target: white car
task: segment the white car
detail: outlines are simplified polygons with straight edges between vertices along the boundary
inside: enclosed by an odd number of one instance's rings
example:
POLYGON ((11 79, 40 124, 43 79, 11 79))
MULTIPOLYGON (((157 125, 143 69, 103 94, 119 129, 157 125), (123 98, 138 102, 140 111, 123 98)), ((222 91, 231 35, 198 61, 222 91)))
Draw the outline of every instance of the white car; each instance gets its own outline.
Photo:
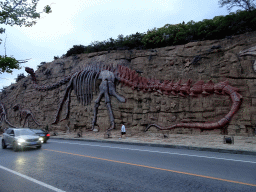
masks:
POLYGON ((17 151, 24 148, 25 147, 32 147, 41 148, 43 140, 43 139, 38 136, 32 131, 28 128, 9 128, 3 133, 2 138, 2 147, 4 150, 7 146, 11 146, 15 152, 16 151, 17 151))

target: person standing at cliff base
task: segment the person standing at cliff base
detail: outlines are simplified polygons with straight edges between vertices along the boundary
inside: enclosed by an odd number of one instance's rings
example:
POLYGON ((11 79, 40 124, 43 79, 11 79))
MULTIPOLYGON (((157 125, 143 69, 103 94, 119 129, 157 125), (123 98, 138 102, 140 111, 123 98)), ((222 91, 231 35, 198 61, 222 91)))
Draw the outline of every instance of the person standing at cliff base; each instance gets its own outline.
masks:
POLYGON ((125 138, 126 131, 124 123, 121 128, 121 138, 125 137, 123 138, 125 138))

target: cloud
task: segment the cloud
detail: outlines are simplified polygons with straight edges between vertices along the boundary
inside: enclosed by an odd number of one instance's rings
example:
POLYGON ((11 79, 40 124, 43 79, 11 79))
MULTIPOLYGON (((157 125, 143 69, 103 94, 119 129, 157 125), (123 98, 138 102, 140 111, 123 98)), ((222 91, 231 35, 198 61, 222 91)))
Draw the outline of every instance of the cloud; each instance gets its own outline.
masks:
MULTIPOLYGON (((220 9, 215 1, 211 1, 199 0, 195 1, 187 0, 99 0, 73 0, 69 1, 59 0, 40 0, 37 7, 39 12, 43 10, 44 6, 49 5, 52 7, 52 13, 48 14, 42 14, 36 25, 32 27, 15 27, 5 26, 7 36, 6 46, 7 56, 12 55, 19 60, 33 58, 22 66, 29 66, 34 68, 42 62, 51 62, 54 56, 60 56, 64 54, 75 45, 88 45, 92 42, 97 41, 104 41, 111 37, 116 39, 118 35, 123 34, 124 36, 134 34, 137 32, 143 33, 150 29, 162 27, 166 24, 176 24, 184 21, 187 22, 191 20, 198 21, 205 19, 212 19, 214 16, 227 14, 224 8, 220 9)), ((22 70, 14 70, 13 75, 9 74, 0 74, 0 90, 3 85, 6 86, 15 80, 18 74, 22 73, 26 74, 23 68, 22 70)), ((0 46, 0 53, 4 54, 4 41, 0 46)), ((5 39, 5 33, 0 38, 5 39)))

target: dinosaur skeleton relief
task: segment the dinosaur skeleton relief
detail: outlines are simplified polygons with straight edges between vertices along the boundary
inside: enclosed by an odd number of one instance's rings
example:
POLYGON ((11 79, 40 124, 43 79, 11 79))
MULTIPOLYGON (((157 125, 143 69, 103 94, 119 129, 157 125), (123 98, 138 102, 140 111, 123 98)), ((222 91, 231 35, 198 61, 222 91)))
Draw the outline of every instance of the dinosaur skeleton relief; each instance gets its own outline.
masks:
POLYGON ((16 126, 14 126, 8 121, 6 117, 6 113, 3 103, 0 103, 0 124, 1 126, 2 122, 4 122, 8 124, 9 126, 14 127, 16 126))
POLYGON ((92 131, 96 125, 97 119, 98 107, 103 96, 104 96, 106 105, 108 110, 110 121, 110 127, 107 131, 111 130, 115 127, 114 118, 111 106, 110 96, 115 96, 119 102, 125 102, 125 98, 117 94, 115 88, 115 81, 117 77, 115 74, 116 70, 112 66, 108 66, 100 64, 93 65, 87 66, 83 71, 76 72, 65 78, 61 81, 57 83, 50 86, 37 86, 36 81, 35 74, 33 69, 26 67, 26 72, 30 73, 35 86, 35 90, 42 91, 51 90, 60 86, 66 83, 68 83, 64 96, 59 106, 55 119, 53 123, 54 124, 58 123, 61 110, 65 100, 67 104, 67 109, 65 118, 60 121, 67 119, 69 115, 69 108, 71 91, 74 89, 75 93, 77 97, 78 101, 84 105, 90 104, 93 96, 93 92, 96 92, 96 80, 99 79, 102 81, 99 87, 99 95, 95 101, 94 112, 94 117, 92 121, 92 131))
MULTIPOLYGON (((150 127, 154 126, 158 129, 165 130, 173 129, 178 127, 206 129, 220 129, 229 123, 236 112, 238 111, 242 101, 242 97, 238 92, 239 90, 229 85, 227 81, 222 82, 215 84, 210 80, 209 82, 205 83, 201 80, 197 82, 191 87, 191 79, 184 83, 180 80, 177 82, 165 80, 164 82, 156 79, 148 79, 139 75, 135 70, 132 70, 124 66, 120 65, 114 68, 113 66, 92 65, 87 67, 83 70, 72 74, 59 82, 49 86, 37 86, 34 70, 26 67, 26 71, 30 73, 35 86, 35 89, 41 91, 50 90, 58 87, 63 84, 68 83, 64 96, 58 109, 54 123, 58 122, 60 111, 66 99, 68 105, 70 101, 70 94, 73 88, 75 90, 78 101, 82 102, 82 104, 86 105, 91 102, 93 89, 92 83, 95 83, 96 79, 101 79, 102 81, 100 85, 100 92, 98 97, 95 101, 94 116, 92 123, 92 130, 97 122, 97 112, 101 98, 105 95, 105 101, 109 113, 111 125, 108 130, 114 129, 114 119, 110 102, 110 95, 114 96, 121 102, 125 102, 125 98, 116 94, 114 81, 117 80, 123 84, 139 91, 148 92, 158 92, 162 94, 170 95, 170 94, 184 97, 187 96, 195 97, 199 95, 208 96, 214 94, 225 95, 229 95, 232 101, 232 104, 230 112, 217 122, 209 123, 179 123, 166 128, 156 124, 149 124, 145 130, 146 132, 150 127)), ((68 117, 69 107, 67 107, 66 119, 68 117)))
POLYGON ((187 128, 198 128, 202 130, 213 129, 218 129, 222 128, 229 123, 236 112, 238 111, 242 101, 242 96, 238 93, 239 89, 234 87, 230 86, 227 81, 222 82, 215 84, 210 80, 209 82, 205 83, 201 80, 197 82, 191 87, 191 80, 188 80, 186 83, 182 84, 180 79, 178 82, 170 81, 164 80, 166 81, 161 82, 155 79, 147 79, 138 75, 135 71, 123 66, 119 66, 120 81, 126 85, 132 87, 132 89, 136 89, 141 90, 144 92, 150 92, 154 91, 168 95, 170 94, 174 95, 178 95, 183 97, 188 96, 196 97, 199 95, 208 96, 215 93, 221 95, 229 95, 232 101, 231 111, 224 117, 217 122, 209 123, 181 123, 175 124, 169 127, 163 127, 159 125, 155 124, 151 124, 146 127, 145 131, 147 131, 150 127, 154 126, 158 129, 163 130, 168 130, 180 127, 187 128))
POLYGON ((17 103, 13 108, 14 111, 19 111, 20 115, 20 126, 22 121, 24 118, 24 122, 22 127, 24 127, 26 123, 27 121, 28 123, 28 118, 31 117, 34 122, 39 126, 41 125, 35 120, 34 116, 30 110, 28 109, 22 109, 17 103))

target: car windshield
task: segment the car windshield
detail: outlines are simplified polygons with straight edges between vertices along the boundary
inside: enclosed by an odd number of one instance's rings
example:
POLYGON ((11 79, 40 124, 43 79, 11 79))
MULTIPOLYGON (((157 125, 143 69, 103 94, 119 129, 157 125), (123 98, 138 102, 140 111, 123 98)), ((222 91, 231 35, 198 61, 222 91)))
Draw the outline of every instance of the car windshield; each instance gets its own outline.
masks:
POLYGON ((28 129, 22 129, 18 130, 14 133, 16 133, 16 136, 27 135, 34 135, 36 134, 32 131, 28 129))

